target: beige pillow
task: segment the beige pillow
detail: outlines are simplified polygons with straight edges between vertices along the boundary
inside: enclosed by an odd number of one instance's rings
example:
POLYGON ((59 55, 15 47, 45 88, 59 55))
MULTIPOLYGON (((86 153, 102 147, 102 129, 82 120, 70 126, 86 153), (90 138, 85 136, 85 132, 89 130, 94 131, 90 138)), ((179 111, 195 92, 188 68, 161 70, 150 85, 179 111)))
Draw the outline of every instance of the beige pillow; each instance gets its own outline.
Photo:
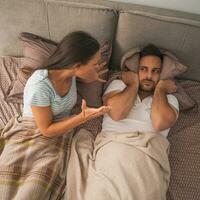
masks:
MULTIPOLYGON (((180 62, 176 57, 175 55, 168 51, 163 49, 161 49, 161 51, 163 55, 163 66, 161 74, 161 79, 171 79, 183 73, 187 70, 187 67, 180 62)), ((123 70, 127 68, 128 69, 132 71, 136 71, 138 70, 139 62, 139 55, 141 51, 142 48, 137 47, 139 48, 134 48, 130 50, 122 57, 121 64, 121 69, 123 70)))
MULTIPOLYGON (((175 55, 168 51, 163 49, 160 50, 163 54, 163 66, 161 74, 161 79, 173 79, 177 76, 183 73, 187 70, 187 67, 180 62, 175 55)), ((142 48, 137 47, 139 48, 134 48, 130 50, 122 57, 121 64, 121 70, 129 70, 137 72, 138 71, 139 61, 139 55, 142 48)), ((177 97, 180 105, 180 110, 184 110, 192 108, 195 104, 194 100, 189 97, 179 83, 177 81, 177 92, 173 94, 177 97)))
MULTIPOLYGON (((33 72, 35 70, 41 66, 48 57, 52 54, 58 44, 54 42, 31 33, 23 32, 20 36, 20 40, 22 41, 23 47, 24 57, 22 60, 22 65, 16 79, 12 85, 13 86, 8 96, 8 101, 23 102, 23 90, 27 80, 33 72)), ((97 107, 102 104, 101 100, 102 90, 103 84, 99 82, 95 82, 90 84, 79 82, 77 82, 78 89, 78 93, 82 98, 86 99, 88 105, 97 107)), ((100 50, 102 56, 100 62, 106 61, 108 64, 110 59, 112 48, 110 42, 105 42, 102 46, 100 50)))
POLYGON ((29 58, 29 60, 24 63, 23 62, 24 67, 35 70, 36 69, 41 66, 42 66, 43 62, 51 55, 56 48, 57 47, 57 43, 53 41, 47 39, 31 33, 23 32, 20 35, 19 39, 22 41, 23 50, 23 54, 25 58, 29 58))

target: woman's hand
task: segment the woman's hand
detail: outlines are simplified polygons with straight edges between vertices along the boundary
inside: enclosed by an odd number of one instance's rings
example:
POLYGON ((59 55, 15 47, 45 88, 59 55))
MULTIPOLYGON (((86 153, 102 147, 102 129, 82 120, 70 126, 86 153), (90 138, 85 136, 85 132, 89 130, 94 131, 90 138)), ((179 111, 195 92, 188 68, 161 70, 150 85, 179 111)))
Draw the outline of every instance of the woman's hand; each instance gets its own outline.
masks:
POLYGON ((105 62, 99 63, 95 66, 96 73, 97 71, 95 79, 98 81, 105 83, 107 81, 99 77, 108 72, 108 69, 106 68, 105 67, 107 63, 108 62, 104 61, 105 62))
POLYGON ((99 63, 89 67, 85 67, 85 66, 76 69, 79 70, 78 75, 76 73, 77 79, 77 80, 81 82, 90 83, 95 81, 106 82, 106 80, 104 80, 101 78, 99 77, 101 76, 107 72, 109 70, 104 66, 108 63, 104 62, 101 62, 103 63, 99 63))
POLYGON ((86 102, 83 98, 82 103, 82 112, 80 114, 83 120, 83 123, 87 121, 98 117, 105 114, 106 113, 110 111, 111 107, 109 106, 102 106, 98 108, 93 108, 87 107, 86 102))

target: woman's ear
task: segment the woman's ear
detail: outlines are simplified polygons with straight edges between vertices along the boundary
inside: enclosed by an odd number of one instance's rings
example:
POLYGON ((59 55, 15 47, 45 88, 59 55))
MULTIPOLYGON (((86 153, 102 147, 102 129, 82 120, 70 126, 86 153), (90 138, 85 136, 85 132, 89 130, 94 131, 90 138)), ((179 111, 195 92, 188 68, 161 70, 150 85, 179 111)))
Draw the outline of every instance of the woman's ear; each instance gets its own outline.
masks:
POLYGON ((75 77, 76 76, 80 75, 79 74, 79 72, 81 65, 81 63, 77 63, 73 65, 71 69, 73 69, 75 77))
POLYGON ((81 64, 82 63, 77 63, 73 65, 72 68, 73 69, 75 69, 80 68, 81 64))

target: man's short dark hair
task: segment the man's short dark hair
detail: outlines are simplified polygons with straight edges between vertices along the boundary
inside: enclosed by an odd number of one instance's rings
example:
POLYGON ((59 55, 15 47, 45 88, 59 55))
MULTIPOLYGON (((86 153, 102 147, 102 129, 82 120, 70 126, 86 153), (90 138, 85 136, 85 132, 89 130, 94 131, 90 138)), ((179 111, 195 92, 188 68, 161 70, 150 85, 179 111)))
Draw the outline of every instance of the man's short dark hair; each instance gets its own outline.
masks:
POLYGON ((142 57, 149 56, 156 56, 160 58, 162 63, 163 61, 163 55, 159 49, 159 48, 152 44, 150 44, 146 46, 141 50, 140 55, 140 60, 142 57))

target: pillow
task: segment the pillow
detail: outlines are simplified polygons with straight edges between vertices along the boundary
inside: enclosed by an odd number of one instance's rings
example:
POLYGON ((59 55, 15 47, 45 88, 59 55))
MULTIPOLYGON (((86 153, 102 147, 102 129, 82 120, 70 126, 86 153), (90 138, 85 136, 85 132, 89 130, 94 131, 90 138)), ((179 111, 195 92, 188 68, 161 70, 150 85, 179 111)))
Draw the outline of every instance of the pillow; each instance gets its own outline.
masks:
MULTIPOLYGON (((56 49, 57 43, 54 42, 31 33, 24 32, 20 34, 20 39, 23 44, 23 52, 25 57, 22 60, 22 64, 16 80, 14 81, 13 86, 8 96, 8 101, 14 101, 23 102, 23 90, 27 80, 33 72, 35 70, 40 67, 43 63, 53 52, 56 49)), ((78 93, 82 98, 86 99, 88 106, 98 107, 102 104, 101 100, 102 90, 103 84, 99 82, 95 82, 91 84, 81 82, 77 82, 78 93)), ((108 63, 110 58, 112 49, 110 42, 106 42, 100 47, 101 54, 101 58, 100 62, 106 61, 108 63)))
MULTIPOLYGON (((161 74, 161 79, 171 79, 178 75, 182 74, 183 73, 187 70, 187 67, 181 63, 180 62, 173 54, 166 50, 162 49, 160 49, 163 55, 163 66, 161 74)), ((139 55, 142 48, 137 47, 139 48, 134 48, 130 50, 122 57, 121 64, 121 68, 122 70, 127 69, 137 72, 139 64, 139 60, 140 56, 139 55)))
MULTIPOLYGON (((176 57, 175 55, 168 51, 163 49, 161 49, 161 51, 163 55, 163 66, 161 74, 161 79, 172 79, 179 75, 183 73, 187 70, 187 67, 180 62, 176 57)), ((139 61, 141 48, 137 47, 139 48, 134 48, 130 50, 122 57, 121 64, 121 70, 130 70, 136 72, 138 71, 139 61)), ((180 110, 186 110, 192 108, 195 104, 194 100, 189 97, 179 83, 177 81, 177 90, 174 94, 178 100, 180 105, 180 110)))
POLYGON ((36 69, 41 66, 42 66, 43 62, 51 55, 56 48, 57 47, 57 43, 53 41, 47 39, 31 33, 23 32, 20 35, 19 39, 22 41, 23 50, 23 54, 25 58, 29 58, 29 62, 23 63, 24 67, 35 70, 36 69))
POLYGON ((12 83, 10 86, 10 90, 7 97, 8 102, 12 102, 21 103, 23 102, 23 91, 27 80, 36 69, 40 67, 47 58, 52 54, 56 47, 57 43, 56 43, 52 41, 36 35, 31 33, 23 32, 20 35, 19 39, 22 41, 23 51, 24 56, 21 60, 20 64, 19 69, 17 72, 16 78, 12 83))
POLYGON ((180 105, 179 106, 179 110, 188 110, 192 108, 196 105, 196 103, 185 91, 179 82, 176 82, 177 88, 177 92, 173 94, 178 100, 180 105))

